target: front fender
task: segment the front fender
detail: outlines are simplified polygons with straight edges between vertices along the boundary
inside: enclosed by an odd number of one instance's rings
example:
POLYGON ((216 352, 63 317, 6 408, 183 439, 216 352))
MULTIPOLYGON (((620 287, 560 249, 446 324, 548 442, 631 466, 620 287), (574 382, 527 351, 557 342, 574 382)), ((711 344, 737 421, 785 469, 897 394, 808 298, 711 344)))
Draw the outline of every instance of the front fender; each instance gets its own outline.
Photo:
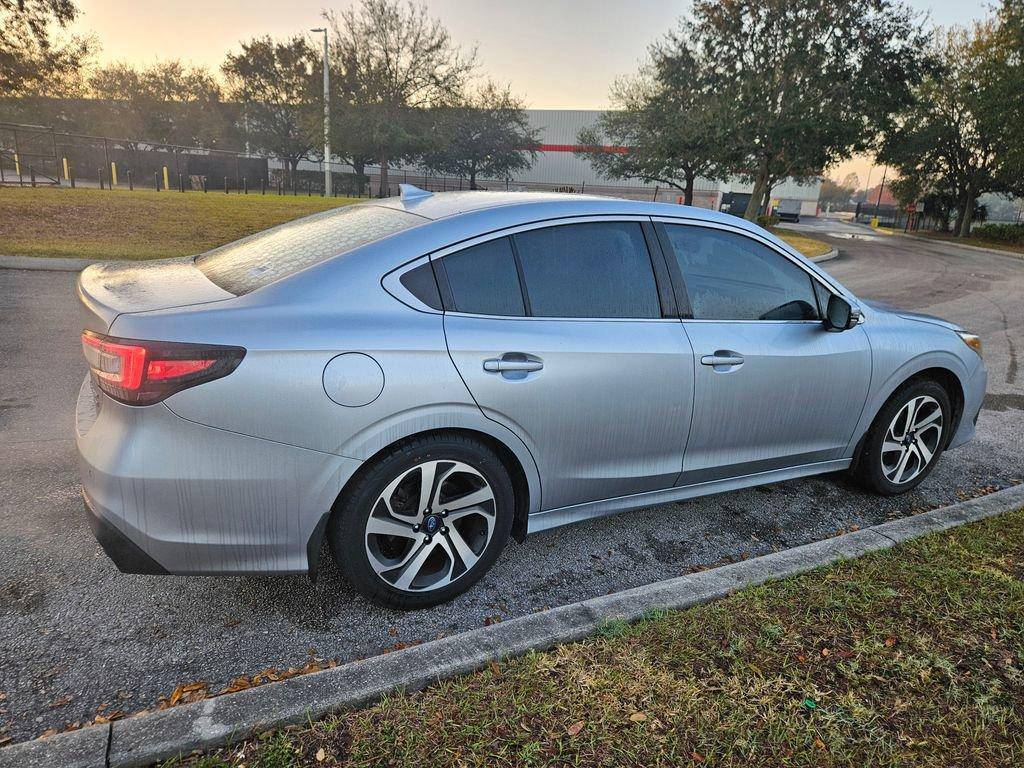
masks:
MULTIPOLYGON (((897 318, 890 322, 881 319, 879 315, 874 315, 875 327, 870 329, 869 336, 872 347, 872 381, 867 402, 847 451, 846 457, 853 457, 859 444, 884 404, 903 383, 928 369, 941 369, 952 373, 957 379, 964 394, 964 415, 961 419, 961 427, 972 420, 984 394, 984 382, 980 384, 981 394, 978 394, 978 369, 985 370, 979 358, 950 331, 933 325, 897 318)), ((960 428, 954 437, 962 438, 960 428)), ((956 444, 961 444, 966 439, 960 439, 956 444)))

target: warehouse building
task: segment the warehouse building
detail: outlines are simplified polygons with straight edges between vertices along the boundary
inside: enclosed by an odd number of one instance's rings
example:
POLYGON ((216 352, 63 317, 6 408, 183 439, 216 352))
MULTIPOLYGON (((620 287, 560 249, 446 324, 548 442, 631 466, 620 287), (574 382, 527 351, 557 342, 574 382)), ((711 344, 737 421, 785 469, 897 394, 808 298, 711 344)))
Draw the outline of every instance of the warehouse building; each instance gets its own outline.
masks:
MULTIPOLYGON (((664 202, 678 202, 681 194, 678 190, 654 183, 645 184, 639 180, 611 180, 600 177, 589 160, 573 153, 578 147, 576 139, 582 129, 593 126, 602 114, 602 110, 527 110, 529 121, 540 137, 540 148, 537 161, 530 170, 517 174, 514 183, 526 188, 542 186, 571 187, 575 190, 631 197, 647 197, 664 202)), ((732 198, 746 202, 753 187, 734 179, 722 182, 699 178, 695 183, 694 205, 718 210, 732 198)), ((772 199, 781 205, 783 201, 799 202, 800 215, 816 215, 821 181, 803 185, 787 179, 772 191, 772 199)))
MULTIPOLYGON (((656 183, 646 184, 638 179, 619 180, 601 177, 588 158, 575 155, 579 147, 577 140, 580 130, 595 125, 603 110, 526 110, 530 125, 536 130, 540 144, 536 161, 530 170, 518 172, 511 180, 479 180, 482 188, 537 191, 581 192, 663 202, 682 203, 682 192, 676 188, 656 183)), ((752 186, 738 180, 716 181, 698 178, 695 185, 694 206, 741 213, 750 197, 752 186)), ((820 181, 803 185, 787 179, 772 191, 772 205, 784 210, 799 211, 799 215, 817 215, 820 181)), ((464 180, 433 176, 414 166, 390 168, 389 178, 393 193, 395 184, 405 181, 433 190, 465 189, 464 180)), ((368 166, 364 170, 370 176, 372 189, 376 189, 379 182, 379 168, 368 166)), ((318 163, 303 163, 303 169, 323 168, 318 163)))

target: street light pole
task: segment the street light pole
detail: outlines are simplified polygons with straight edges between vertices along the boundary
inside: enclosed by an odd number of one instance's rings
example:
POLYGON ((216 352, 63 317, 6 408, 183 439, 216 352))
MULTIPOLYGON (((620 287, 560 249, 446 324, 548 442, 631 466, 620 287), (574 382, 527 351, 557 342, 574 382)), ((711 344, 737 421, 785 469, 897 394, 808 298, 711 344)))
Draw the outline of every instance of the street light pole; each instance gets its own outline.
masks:
POLYGON ((323 32, 323 91, 324 113, 324 189, 325 197, 332 197, 332 178, 330 164, 331 153, 329 136, 330 114, 329 83, 329 52, 328 31, 325 27, 310 30, 315 33, 323 32))

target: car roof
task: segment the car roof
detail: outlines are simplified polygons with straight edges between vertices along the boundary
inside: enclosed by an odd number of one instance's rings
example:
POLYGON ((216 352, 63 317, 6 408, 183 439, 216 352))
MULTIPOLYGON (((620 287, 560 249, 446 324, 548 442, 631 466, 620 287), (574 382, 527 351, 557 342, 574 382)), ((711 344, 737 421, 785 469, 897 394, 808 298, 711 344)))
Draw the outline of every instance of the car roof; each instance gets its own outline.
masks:
POLYGON ((754 229, 753 225, 740 217, 697 207, 603 196, 565 193, 483 191, 464 191, 436 193, 408 198, 394 197, 377 200, 374 204, 400 210, 432 220, 438 220, 498 208, 532 207, 548 209, 553 217, 561 215, 631 215, 681 217, 721 223, 744 229, 754 229))

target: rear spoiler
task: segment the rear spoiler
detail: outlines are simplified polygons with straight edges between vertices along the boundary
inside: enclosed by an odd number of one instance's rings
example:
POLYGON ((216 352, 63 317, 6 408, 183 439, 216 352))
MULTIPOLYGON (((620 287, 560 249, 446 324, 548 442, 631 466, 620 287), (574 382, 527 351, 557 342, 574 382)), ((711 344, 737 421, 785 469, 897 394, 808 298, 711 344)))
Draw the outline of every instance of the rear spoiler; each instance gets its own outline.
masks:
POLYGON ((83 329, 105 334, 117 316, 121 314, 156 310, 231 299, 234 295, 211 282, 195 265, 193 256, 145 262, 120 261, 95 264, 85 268, 78 278, 76 290, 83 313, 83 329))

